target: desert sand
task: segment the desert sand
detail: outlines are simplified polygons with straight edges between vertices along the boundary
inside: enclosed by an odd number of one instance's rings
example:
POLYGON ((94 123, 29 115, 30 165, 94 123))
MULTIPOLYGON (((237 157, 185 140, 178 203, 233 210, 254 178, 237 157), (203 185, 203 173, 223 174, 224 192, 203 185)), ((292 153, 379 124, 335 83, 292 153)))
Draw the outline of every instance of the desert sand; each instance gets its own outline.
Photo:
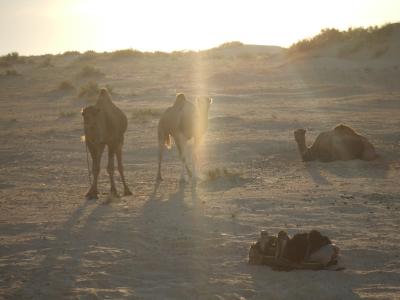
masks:
MULTIPOLYGON (((400 61, 396 50, 377 57, 364 52, 343 57, 327 52, 306 56, 288 56, 282 48, 255 46, 235 46, 206 53, 187 53, 140 55, 120 55, 87 53, 28 57, 26 62, 12 66, 19 75, 0 75, 0 298, 5 299, 400 299, 400 181, 400 118, 400 61), (105 154, 99 181, 100 200, 94 201, 83 198, 89 186, 85 146, 80 140, 83 130, 80 108, 88 104, 85 96, 79 97, 79 88, 92 80, 102 87, 111 85, 114 102, 127 114, 129 123, 124 146, 125 175, 134 196, 110 198, 105 154), (175 147, 164 155, 163 182, 156 184, 157 162, 157 125, 159 114, 174 102, 175 92, 183 92, 190 101, 202 93, 215 98, 209 114, 210 125, 201 149, 202 180, 180 184, 180 164, 175 147), (286 229, 290 234, 316 229, 328 236, 340 247, 343 271, 304 271, 276 272, 265 266, 252 266, 247 263, 248 249, 263 228, 273 234, 286 229), (345 123, 366 136, 375 146, 381 157, 375 161, 302 162, 293 137, 296 128, 306 128, 309 145, 321 131, 328 130, 340 123, 345 123), (87 64, 100 72, 80 73, 87 64), (75 89, 59 88, 62 81, 68 81, 75 89), (217 174, 216 169, 226 169, 228 175, 217 174)), ((120 194, 123 189, 116 174, 120 194)))

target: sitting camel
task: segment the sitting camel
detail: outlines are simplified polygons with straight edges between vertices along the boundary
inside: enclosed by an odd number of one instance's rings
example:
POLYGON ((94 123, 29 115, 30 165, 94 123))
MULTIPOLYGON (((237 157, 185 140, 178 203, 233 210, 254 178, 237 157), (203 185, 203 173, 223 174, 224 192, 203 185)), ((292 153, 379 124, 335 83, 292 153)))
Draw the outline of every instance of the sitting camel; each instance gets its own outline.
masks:
POLYGON ((359 159, 368 161, 376 159, 378 156, 372 144, 364 137, 355 132, 353 129, 345 125, 338 125, 333 130, 320 133, 311 147, 306 146, 305 136, 306 130, 300 129, 295 130, 294 135, 301 156, 304 161, 308 161, 319 160, 323 162, 329 162, 337 160, 344 160, 359 159))
POLYGON ((192 156, 193 166, 193 177, 196 178, 197 151, 202 138, 208 126, 208 115, 209 107, 212 102, 212 98, 203 96, 196 99, 196 105, 186 100, 184 94, 178 93, 174 105, 168 108, 161 116, 158 126, 158 140, 159 144, 158 165, 158 169, 157 180, 162 180, 161 171, 161 166, 164 147, 171 149, 171 136, 172 136, 177 146, 180 158, 182 162, 182 167, 181 180, 185 181, 185 168, 189 177, 192 177, 192 173, 187 164, 186 149, 187 143, 190 139, 194 138, 194 144, 192 156))
POLYGON ((114 180, 114 155, 116 155, 118 164, 118 168, 124 187, 124 195, 132 195, 126 183, 123 171, 122 160, 122 149, 124 138, 124 134, 127 128, 127 116, 111 101, 111 97, 106 89, 101 89, 98 100, 95 105, 85 107, 82 111, 84 122, 85 141, 92 158, 92 171, 94 179, 89 190, 85 197, 89 199, 98 199, 98 192, 97 188, 98 176, 100 171, 101 157, 106 145, 108 146, 108 165, 107 170, 110 178, 111 188, 111 194, 117 196, 117 192, 114 180))

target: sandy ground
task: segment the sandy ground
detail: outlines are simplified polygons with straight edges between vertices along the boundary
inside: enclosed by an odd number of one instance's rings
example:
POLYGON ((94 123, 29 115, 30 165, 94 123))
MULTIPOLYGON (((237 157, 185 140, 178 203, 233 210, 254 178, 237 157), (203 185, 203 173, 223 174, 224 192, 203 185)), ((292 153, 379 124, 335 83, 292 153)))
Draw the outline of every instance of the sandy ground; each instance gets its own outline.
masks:
POLYGON ((0 298, 7 299, 400 299, 400 219, 399 150, 400 70, 390 61, 347 61, 334 58, 316 58, 304 61, 290 61, 282 57, 202 60, 191 61, 185 58, 89 60, 107 75, 95 81, 114 86, 114 101, 128 114, 129 124, 124 151, 125 171, 134 196, 110 199, 108 195, 109 185, 106 171, 102 169, 99 188, 101 192, 99 201, 88 201, 83 198, 89 185, 84 144, 79 141, 82 130, 80 107, 86 104, 74 94, 53 91, 61 80, 71 80, 77 87, 88 80, 74 77, 83 63, 70 57, 57 57, 53 59, 54 67, 44 68, 31 64, 17 65, 18 77, 0 77, 0 298), (225 167, 233 176, 211 179, 206 177, 196 185, 178 183, 180 167, 175 148, 166 155, 163 171, 164 181, 159 185, 155 184, 157 147, 156 140, 157 118, 150 116, 141 121, 132 117, 139 108, 164 109, 173 102, 175 91, 184 91, 191 100, 195 94, 207 91, 215 98, 210 113, 210 125, 202 150, 202 171, 225 167), (316 228, 333 239, 340 248, 344 271, 306 271, 276 272, 265 266, 251 266, 247 264, 248 249, 263 228, 274 234, 283 228, 292 234, 316 228), (301 161, 293 137, 293 129, 307 128, 307 139, 310 144, 320 131, 327 130, 343 121, 368 137, 382 157, 374 162, 359 161, 326 163, 301 161))

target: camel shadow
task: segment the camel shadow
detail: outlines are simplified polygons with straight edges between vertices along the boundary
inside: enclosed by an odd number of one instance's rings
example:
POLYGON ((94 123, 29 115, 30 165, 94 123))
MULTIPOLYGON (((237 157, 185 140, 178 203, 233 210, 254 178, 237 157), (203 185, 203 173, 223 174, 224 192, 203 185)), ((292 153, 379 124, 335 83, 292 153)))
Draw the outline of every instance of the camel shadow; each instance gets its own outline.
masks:
POLYGON ((318 166, 311 164, 307 163, 305 166, 305 167, 311 178, 313 180, 316 185, 331 185, 331 184, 321 173, 321 168, 318 166))
POLYGON ((329 181, 320 173, 329 173, 337 177, 350 179, 353 178, 364 178, 381 179, 386 178, 390 169, 390 163, 387 159, 379 158, 377 160, 371 161, 354 160, 346 161, 336 161, 327 163, 321 162, 308 162, 305 167, 316 184, 330 184, 329 181))

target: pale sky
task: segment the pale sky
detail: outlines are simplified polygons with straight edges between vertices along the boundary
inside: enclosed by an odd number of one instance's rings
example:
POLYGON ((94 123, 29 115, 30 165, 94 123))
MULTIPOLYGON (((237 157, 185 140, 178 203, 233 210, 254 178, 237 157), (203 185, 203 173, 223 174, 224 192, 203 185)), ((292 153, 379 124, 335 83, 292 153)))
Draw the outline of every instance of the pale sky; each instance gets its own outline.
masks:
POLYGON ((130 48, 146 51, 198 50, 210 48, 229 41, 240 41, 247 44, 274 45, 287 47, 300 39, 311 37, 316 34, 323 28, 332 27, 343 30, 352 27, 376 25, 400 21, 400 0, 272 0, 143 0, 0 0, 0 55, 15 51, 25 55, 51 53, 55 54, 70 50, 84 51, 93 50, 99 52, 130 48))

